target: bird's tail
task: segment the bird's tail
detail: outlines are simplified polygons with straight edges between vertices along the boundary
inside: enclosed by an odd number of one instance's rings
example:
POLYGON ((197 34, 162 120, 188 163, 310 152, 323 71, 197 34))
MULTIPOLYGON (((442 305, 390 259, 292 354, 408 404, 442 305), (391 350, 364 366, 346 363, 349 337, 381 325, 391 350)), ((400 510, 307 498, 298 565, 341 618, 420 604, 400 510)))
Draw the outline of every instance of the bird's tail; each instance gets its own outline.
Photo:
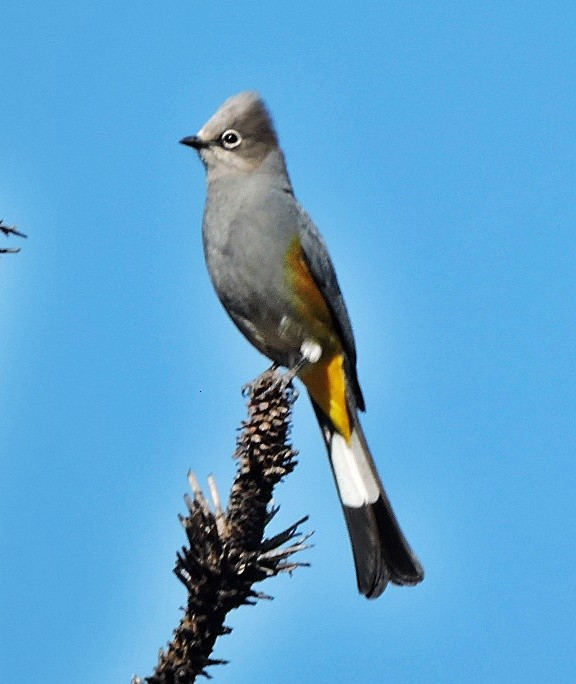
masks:
POLYGON ((375 598, 381 595, 389 582, 400 585, 415 585, 423 579, 424 571, 411 549, 401 530, 379 477, 360 424, 355 406, 348 406, 352 424, 352 431, 349 443, 335 428, 319 406, 312 401, 328 451, 332 468, 351 541, 359 591, 368 598, 375 598))

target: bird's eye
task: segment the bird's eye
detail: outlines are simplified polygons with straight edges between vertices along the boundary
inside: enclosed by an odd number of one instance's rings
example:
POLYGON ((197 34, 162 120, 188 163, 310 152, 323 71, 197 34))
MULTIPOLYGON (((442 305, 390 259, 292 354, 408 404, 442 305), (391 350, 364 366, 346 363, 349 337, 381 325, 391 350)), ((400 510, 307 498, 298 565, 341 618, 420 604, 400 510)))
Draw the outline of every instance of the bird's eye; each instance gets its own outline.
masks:
POLYGON ((221 142, 223 147, 227 149, 232 149, 238 146, 242 141, 240 134, 236 130, 230 129, 224 132, 221 136, 221 142))

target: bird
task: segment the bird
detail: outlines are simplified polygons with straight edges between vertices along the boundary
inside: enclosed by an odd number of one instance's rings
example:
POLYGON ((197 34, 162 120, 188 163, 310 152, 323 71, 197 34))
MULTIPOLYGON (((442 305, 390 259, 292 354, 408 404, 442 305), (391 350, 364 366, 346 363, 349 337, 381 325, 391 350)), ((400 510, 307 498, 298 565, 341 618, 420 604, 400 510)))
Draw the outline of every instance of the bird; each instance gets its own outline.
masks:
POLYGON ((368 598, 380 597, 388 584, 415 585, 424 578, 423 568, 406 540, 384 489, 357 415, 366 408, 358 378, 356 347, 351 323, 331 258, 320 232, 296 198, 271 114, 258 92, 244 91, 227 99, 197 133, 183 138, 179 142, 196 150, 205 168, 207 189, 202 226, 204 254, 211 281, 222 304, 236 326, 254 346, 277 365, 292 371, 306 387, 323 436, 350 538, 359 592, 368 598))

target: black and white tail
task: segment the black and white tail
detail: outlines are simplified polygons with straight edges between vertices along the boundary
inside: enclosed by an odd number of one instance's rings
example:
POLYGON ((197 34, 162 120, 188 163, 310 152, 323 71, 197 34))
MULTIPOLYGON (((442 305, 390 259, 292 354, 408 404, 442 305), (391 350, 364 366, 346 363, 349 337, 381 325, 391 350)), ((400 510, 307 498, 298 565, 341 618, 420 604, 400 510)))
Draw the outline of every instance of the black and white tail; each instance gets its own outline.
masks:
POLYGON ((399 585, 414 585, 423 580, 424 572, 403 534, 379 477, 354 407, 349 406, 353 427, 350 444, 338 433, 320 408, 312 401, 328 451, 352 546, 359 591, 368 598, 375 598, 381 595, 389 582, 399 585))

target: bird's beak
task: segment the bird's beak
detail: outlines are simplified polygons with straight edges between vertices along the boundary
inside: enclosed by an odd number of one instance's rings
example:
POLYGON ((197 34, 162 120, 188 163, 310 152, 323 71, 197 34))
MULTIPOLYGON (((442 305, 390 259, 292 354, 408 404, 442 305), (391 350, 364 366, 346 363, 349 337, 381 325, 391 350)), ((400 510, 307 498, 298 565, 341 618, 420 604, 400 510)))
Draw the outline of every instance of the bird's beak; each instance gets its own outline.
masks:
POLYGON ((194 135, 185 137, 179 141, 181 144, 192 147, 197 150, 209 147, 209 143, 196 135, 194 135))

